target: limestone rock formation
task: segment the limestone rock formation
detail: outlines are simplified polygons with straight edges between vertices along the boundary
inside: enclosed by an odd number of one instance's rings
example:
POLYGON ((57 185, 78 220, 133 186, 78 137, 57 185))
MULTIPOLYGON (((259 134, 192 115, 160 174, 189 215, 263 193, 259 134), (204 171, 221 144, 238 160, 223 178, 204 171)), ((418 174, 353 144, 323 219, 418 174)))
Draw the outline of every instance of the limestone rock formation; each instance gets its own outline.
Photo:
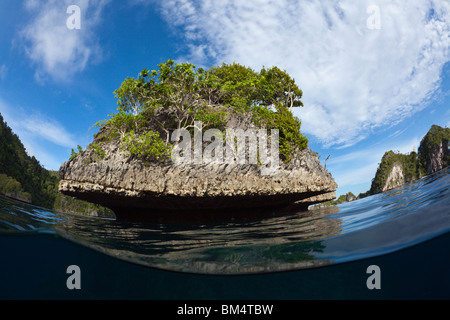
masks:
POLYGON ((448 142, 448 140, 442 139, 440 143, 432 149, 428 157, 427 166, 427 173, 430 174, 434 173, 446 167, 447 165, 447 160, 450 156, 450 152, 448 142))
POLYGON ((382 190, 383 192, 389 190, 399 187, 404 185, 405 181, 404 175, 403 168, 401 164, 397 162, 395 162, 392 168, 387 177, 386 182, 382 190))
POLYGON ((390 151, 386 152, 383 157, 371 185, 370 194, 374 194, 382 192, 402 186, 406 183, 423 177, 427 175, 432 174, 450 165, 450 152, 448 142, 450 139, 450 128, 443 128, 434 124, 422 139, 417 153, 414 151, 408 154, 403 154, 390 151))
POLYGON ((95 157, 95 151, 89 148, 61 166, 59 174, 61 179, 59 189, 61 193, 91 202, 100 204, 113 210, 118 218, 134 214, 141 215, 162 212, 187 212, 210 211, 212 215, 216 210, 247 210, 251 208, 267 208, 302 202, 305 209, 311 204, 334 199, 337 185, 329 172, 322 167, 317 157, 308 149, 301 151, 291 161, 289 165, 281 162, 278 170, 272 175, 261 175, 261 168, 256 164, 219 164, 215 163, 201 164, 148 163, 128 156, 122 151, 118 142, 114 140, 102 147, 106 155, 102 160, 92 161, 95 157))
POLYGON ((445 128, 435 125, 434 124, 424 137, 421 142, 419 149, 419 161, 422 168, 425 174, 431 174, 436 172, 450 165, 450 152, 448 143, 450 139, 450 128, 445 128))

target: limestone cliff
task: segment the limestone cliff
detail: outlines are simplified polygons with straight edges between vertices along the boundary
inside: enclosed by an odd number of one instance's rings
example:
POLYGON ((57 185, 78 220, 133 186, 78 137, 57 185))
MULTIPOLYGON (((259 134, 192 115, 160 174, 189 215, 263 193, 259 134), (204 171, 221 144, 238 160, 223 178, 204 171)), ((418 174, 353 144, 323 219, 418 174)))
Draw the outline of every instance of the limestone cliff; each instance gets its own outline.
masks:
POLYGON ((450 153, 448 144, 448 140, 443 139, 439 144, 432 149, 427 159, 426 173, 430 174, 434 173, 444 168, 448 165, 448 158, 450 157, 450 153))
POLYGON ((377 170, 375 177, 372 182, 370 193, 374 194, 402 186, 407 182, 421 178, 424 176, 434 173, 446 167, 450 164, 450 152, 448 148, 448 142, 450 139, 450 129, 433 125, 421 141, 418 152, 412 152, 408 154, 402 154, 389 151, 385 153, 377 170))
POLYGON ((383 192, 389 190, 402 186, 405 182, 404 174, 402 165, 400 163, 396 162, 393 166, 387 177, 386 182, 382 189, 383 192))
POLYGON ((424 137, 421 142, 419 149, 419 162, 421 167, 424 174, 431 174, 440 170, 444 168, 450 164, 450 152, 448 148, 448 143, 450 139, 450 128, 443 128, 434 124, 424 137))

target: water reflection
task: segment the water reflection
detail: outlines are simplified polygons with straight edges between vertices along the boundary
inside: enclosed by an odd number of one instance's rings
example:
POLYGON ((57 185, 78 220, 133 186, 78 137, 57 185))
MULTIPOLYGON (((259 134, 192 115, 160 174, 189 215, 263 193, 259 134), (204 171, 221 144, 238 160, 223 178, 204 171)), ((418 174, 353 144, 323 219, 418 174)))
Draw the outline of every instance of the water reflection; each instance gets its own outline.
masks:
POLYGON ((87 217, 51 211, 0 197, 0 236, 9 235, 25 236, 43 233, 58 234, 72 241, 117 258, 142 265, 167 270, 206 274, 236 274, 259 273, 302 269, 356 260, 393 252, 450 232, 450 167, 435 174, 398 189, 337 206, 305 211, 292 207, 257 215, 253 212, 234 220, 220 219, 220 215, 213 215, 216 220, 183 222, 174 220, 170 222, 137 222, 87 217))
POLYGON ((146 266, 181 272, 216 274, 233 274, 258 273, 307 268, 330 264, 329 259, 316 259, 316 254, 323 252, 324 247, 320 240, 341 233, 341 219, 327 219, 326 217, 339 212, 339 207, 329 207, 315 210, 293 213, 261 219, 211 223, 172 224, 138 223, 70 216, 56 227, 58 233, 76 242, 117 258, 146 266))
POLYGON ((0 195, 0 234, 7 234, 11 235, 27 233, 54 233, 51 227, 65 219, 54 212, 22 202, 7 198, 0 195))

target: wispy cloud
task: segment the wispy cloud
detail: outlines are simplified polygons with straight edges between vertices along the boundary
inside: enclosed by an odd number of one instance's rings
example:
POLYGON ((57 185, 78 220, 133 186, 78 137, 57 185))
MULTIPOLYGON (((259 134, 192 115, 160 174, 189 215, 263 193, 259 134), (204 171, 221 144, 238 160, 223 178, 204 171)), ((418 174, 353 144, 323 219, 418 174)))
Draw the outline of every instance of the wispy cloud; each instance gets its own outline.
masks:
POLYGON ((89 63, 101 59, 101 49, 95 36, 94 29, 101 20, 100 15, 104 6, 109 1, 103 0, 98 1, 88 0, 51 0, 41 1, 29 0, 25 2, 25 7, 33 17, 30 22, 20 31, 20 38, 24 45, 26 54, 36 67, 36 78, 41 80, 49 76, 57 80, 69 79, 73 74, 83 71, 89 63), (70 5, 77 5, 80 9, 81 29, 68 29, 66 22, 71 15, 66 12, 70 5))
POLYGON ((53 144, 68 148, 73 148, 76 144, 74 139, 70 133, 58 122, 53 119, 40 115, 33 115, 17 121, 17 119, 14 121, 22 128, 20 129, 32 134, 36 138, 43 139, 53 143, 53 144))
POLYGON ((288 0, 269 1, 265 0, 244 1, 232 0, 211 1, 207 0, 165 0, 161 2, 161 10, 169 24, 181 31, 190 50, 186 58, 197 64, 229 62, 235 61, 255 68, 276 65, 287 70, 303 90, 305 107, 296 111, 303 124, 302 130, 317 137, 326 146, 351 146, 379 128, 384 128, 397 124, 425 107, 430 98, 440 86, 442 66, 450 59, 450 2, 435 0, 414 1, 386 0, 371 1, 331 0, 292 1, 288 0), (380 29, 370 29, 367 23, 371 16, 366 9, 375 3, 380 10, 380 29))
MULTIPOLYGON (((76 144, 74 137, 61 123, 56 120, 37 111, 31 112, 18 107, 13 108, 7 103, 1 100, 0 101, 0 112, 4 117, 8 124, 20 137, 22 136, 32 137, 34 141, 41 139, 61 147, 69 148, 73 148, 76 144)), ((30 146, 33 143, 29 143, 30 146)))
POLYGON ((402 142, 398 142, 388 143, 381 145, 369 146, 363 149, 347 153, 343 155, 336 157, 330 157, 328 164, 330 166, 345 166, 350 171, 354 169, 354 165, 349 167, 349 163, 353 163, 358 165, 358 166, 362 163, 366 164, 370 163, 376 167, 381 160, 384 153, 391 150, 392 151, 400 153, 407 154, 413 151, 417 152, 421 141, 422 137, 413 137, 409 139, 402 142))

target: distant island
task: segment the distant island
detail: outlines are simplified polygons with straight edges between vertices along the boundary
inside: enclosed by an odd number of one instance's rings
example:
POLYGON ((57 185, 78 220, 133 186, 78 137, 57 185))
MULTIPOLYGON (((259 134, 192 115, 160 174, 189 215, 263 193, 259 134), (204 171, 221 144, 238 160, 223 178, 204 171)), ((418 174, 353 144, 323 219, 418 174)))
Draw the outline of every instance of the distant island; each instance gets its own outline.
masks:
POLYGON ((443 128, 437 125, 433 125, 427 133, 422 139, 417 152, 413 151, 408 154, 404 154, 392 151, 387 151, 382 158, 372 182, 370 190, 357 196, 350 192, 345 195, 341 195, 337 200, 328 201, 318 206, 335 205, 359 199, 403 186, 405 184, 424 177, 440 170, 450 165, 450 152, 449 148, 450 134, 450 128, 443 128))
POLYGON ((423 138, 418 149, 418 153, 414 152, 407 154, 403 154, 390 151, 386 152, 383 157, 371 185, 370 194, 374 194, 396 188, 410 182, 421 178, 425 176, 436 172, 450 165, 450 153, 448 147, 448 143, 450 139, 450 129, 441 127, 434 124, 423 138))

